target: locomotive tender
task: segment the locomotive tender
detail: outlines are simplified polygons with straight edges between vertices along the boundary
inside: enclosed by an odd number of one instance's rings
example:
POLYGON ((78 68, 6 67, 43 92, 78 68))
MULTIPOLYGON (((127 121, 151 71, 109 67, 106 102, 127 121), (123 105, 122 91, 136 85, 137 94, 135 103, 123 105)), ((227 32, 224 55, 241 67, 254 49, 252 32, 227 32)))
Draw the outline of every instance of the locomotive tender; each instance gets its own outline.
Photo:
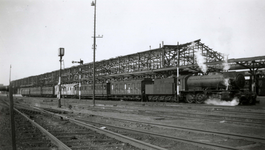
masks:
MULTIPOLYGON (((236 98, 242 103, 254 104, 256 100, 256 96, 254 93, 244 90, 245 83, 245 79, 244 74, 235 72, 224 72, 220 73, 210 73, 207 75, 196 75, 198 76, 188 75, 180 76, 178 79, 174 77, 168 78, 156 79, 152 79, 148 78, 144 79, 119 81, 113 81, 106 83, 97 83, 95 87, 95 95, 97 99, 118 100, 127 100, 150 101, 177 101, 177 89, 179 84, 179 97, 180 101, 184 101, 188 103, 203 103, 207 99, 212 98, 216 98, 227 101, 230 101, 236 98)), ((30 87, 21 89, 21 94, 24 96, 51 96, 55 97, 58 93, 58 85, 54 86, 48 87, 30 87)), ((79 91, 78 84, 62 84, 62 97, 78 97, 79 91)), ((91 98, 93 93, 93 88, 92 84, 82 84, 81 87, 81 98, 91 98)))

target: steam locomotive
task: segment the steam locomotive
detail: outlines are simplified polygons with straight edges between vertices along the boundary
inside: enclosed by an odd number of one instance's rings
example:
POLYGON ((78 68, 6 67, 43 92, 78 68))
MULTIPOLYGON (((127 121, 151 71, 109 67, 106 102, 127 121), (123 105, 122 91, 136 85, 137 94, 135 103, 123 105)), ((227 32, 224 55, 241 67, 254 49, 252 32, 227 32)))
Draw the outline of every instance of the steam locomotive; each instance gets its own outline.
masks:
MULTIPOLYGON (((256 97, 255 93, 244 90, 245 83, 245 79, 244 74, 235 72, 225 72, 221 73, 210 73, 207 75, 188 75, 180 76, 179 78, 173 77, 157 79, 150 79, 150 78, 134 80, 118 81, 113 81, 106 83, 97 83, 95 86, 95 94, 96 98, 100 99, 115 100, 127 100, 150 101, 175 101, 180 100, 189 103, 204 103, 205 100, 211 98, 216 98, 227 101, 230 101, 235 98, 239 99, 240 103, 244 103, 253 104, 256 102, 256 97), (179 91, 179 94, 176 93, 179 91)), ((56 96, 59 92, 58 84, 57 86, 43 87, 29 87, 20 89, 23 96, 48 96, 52 97, 56 96)), ((62 84, 61 96, 66 97, 79 97, 79 89, 78 84, 62 84)), ((80 90, 82 98, 91 98, 92 96, 93 86, 90 84, 83 84, 80 90)))
POLYGON ((221 73, 210 73, 207 75, 201 75, 191 76, 193 75, 180 76, 178 80, 175 78, 156 79, 152 85, 147 85, 146 95, 148 98, 148 100, 154 100, 156 101, 176 99, 176 94, 178 86, 179 88, 179 100, 184 101, 188 103, 202 103, 206 100, 210 98, 216 98, 221 100, 230 101, 235 98, 239 99, 240 103, 245 103, 254 104, 256 100, 256 95, 252 92, 244 90, 245 84, 245 79, 244 74, 240 73, 232 72, 225 72, 221 73))

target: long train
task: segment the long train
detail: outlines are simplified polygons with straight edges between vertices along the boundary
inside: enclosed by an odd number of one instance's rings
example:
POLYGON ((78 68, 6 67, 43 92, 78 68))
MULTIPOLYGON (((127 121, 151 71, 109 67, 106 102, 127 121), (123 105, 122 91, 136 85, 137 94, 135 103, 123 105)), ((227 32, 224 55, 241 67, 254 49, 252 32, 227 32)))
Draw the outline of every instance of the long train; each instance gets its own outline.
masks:
MULTIPOLYGON (((212 98, 216 98, 227 101, 230 101, 236 98, 242 103, 249 104, 255 104, 256 100, 256 94, 246 89, 245 81, 245 77, 243 73, 229 72, 224 72, 222 73, 211 73, 207 75, 189 75, 181 76, 177 79, 176 77, 163 78, 159 79, 152 79, 148 78, 135 80, 117 81, 110 82, 106 83, 99 83, 95 84, 95 96, 97 99, 116 100, 127 100, 150 101, 183 101, 189 103, 203 103, 207 99, 212 98), (177 94, 177 88, 179 88, 179 94, 177 94)), ((21 88, 20 91, 23 96, 31 96, 54 97, 58 95, 59 91, 58 85, 54 86, 30 87, 21 88)), ((79 89, 78 84, 61 84, 61 97, 79 97, 79 89)), ((92 98, 93 86, 92 84, 82 84, 80 90, 81 94, 81 98, 92 98)))

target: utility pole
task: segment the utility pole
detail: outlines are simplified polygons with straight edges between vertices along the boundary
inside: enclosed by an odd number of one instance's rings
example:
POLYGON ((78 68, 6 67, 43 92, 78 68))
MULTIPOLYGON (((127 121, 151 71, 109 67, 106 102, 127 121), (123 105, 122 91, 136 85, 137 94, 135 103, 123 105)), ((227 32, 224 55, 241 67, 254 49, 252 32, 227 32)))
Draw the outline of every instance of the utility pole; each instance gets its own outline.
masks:
POLYGON ((94 42, 93 47, 93 106, 95 106, 95 58, 96 42, 96 38, 103 38, 103 36, 100 36, 96 37, 96 4, 96 0, 95 1, 95 2, 93 1, 92 0, 91 6, 94 6, 94 33, 93 40, 94 40, 93 44, 94 42))

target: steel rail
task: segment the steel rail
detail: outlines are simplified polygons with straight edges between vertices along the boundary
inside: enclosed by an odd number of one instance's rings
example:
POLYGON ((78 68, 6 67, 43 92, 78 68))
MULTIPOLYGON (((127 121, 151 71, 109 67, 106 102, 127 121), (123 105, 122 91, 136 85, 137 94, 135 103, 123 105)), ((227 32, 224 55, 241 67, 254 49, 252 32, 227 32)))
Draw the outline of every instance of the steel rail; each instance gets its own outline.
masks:
MULTIPOLYGON (((202 113, 198 113, 192 116, 188 116, 190 118, 200 119, 211 120, 219 120, 221 119, 209 118, 208 117, 219 117, 227 118, 226 121, 238 123, 252 124, 259 125, 264 125, 264 123, 254 123, 249 121, 245 121, 233 120, 233 118, 238 119, 245 119, 256 120, 260 120, 265 121, 264 116, 258 116, 258 119, 256 115, 254 119, 252 114, 252 116, 248 115, 243 117, 243 115, 237 116, 236 117, 233 113, 233 116, 229 116, 229 114, 222 115, 218 114, 208 114, 202 113)), ((161 115, 158 117, 169 117, 176 118, 176 116, 188 118, 187 117, 187 115, 191 115, 190 113, 180 112, 181 111, 176 111, 177 113, 176 112, 173 116, 171 115, 161 115)), ((155 111, 149 110, 147 111, 152 112, 150 113, 155 112, 155 111)), ((160 113, 159 112, 159 111, 156 111, 156 112, 160 113)), ((140 111, 142 110, 140 109, 139 109, 140 111)), ((162 113, 164 112, 162 111, 161 111, 162 113)), ((131 110, 133 110, 132 108, 131 110)))
MULTIPOLYGON (((210 148, 217 149, 215 148, 222 149, 226 149, 237 150, 237 148, 228 146, 224 146, 224 145, 208 143, 195 141, 182 138, 178 138, 176 137, 158 134, 150 132, 142 131, 131 129, 120 127, 103 124, 100 125, 102 125, 129 131, 135 133, 135 132, 143 134, 150 135, 158 137, 160 137, 181 142, 188 144, 192 144, 192 145, 210 148)), ((70 122, 75 123, 84 127, 88 127, 89 129, 94 130, 103 134, 111 134, 108 136, 110 136, 118 140, 125 140, 124 142, 128 143, 129 142, 136 141, 136 143, 129 143, 137 147, 144 142, 140 141, 134 139, 123 135, 115 133, 111 131, 103 129, 101 129, 92 125, 90 125, 84 122, 82 122, 83 120, 81 119, 77 119, 68 117, 60 114, 56 114, 39 108, 33 107, 35 108, 50 114, 63 118, 70 121, 70 122), (116 138, 116 134, 119 136, 117 137, 116 138), (128 138, 129 140, 129 141, 127 140, 128 138)), ((150 146, 149 148, 145 146, 144 145, 143 149, 150 149, 150 146)), ((151 146, 155 146, 148 143, 144 143, 146 144, 151 146)), ((97 123, 95 124, 99 124, 101 123, 97 123)), ((90 122, 86 120, 85 120, 85 121, 90 122)), ((165 148, 160 148, 163 149, 165 148)))
MULTIPOLYGON (((41 126, 32 120, 26 115, 15 108, 13 108, 14 110, 25 118, 34 126, 40 130, 47 138, 51 140, 51 142, 57 146, 58 146, 58 149, 61 150, 72 150, 71 148, 66 145, 54 136, 41 126)), ((3 102, 7 105, 10 105, 7 102, 3 101, 1 102, 3 102)), ((24 107, 25 109, 25 106, 21 106, 24 107)))
MULTIPOLYGON (((239 138, 243 138, 251 141, 265 143, 265 138, 253 136, 249 136, 245 135, 232 133, 222 132, 215 131, 209 130, 204 130, 193 128, 186 127, 182 126, 171 125, 159 123, 154 123, 142 121, 138 121, 136 120, 113 117, 109 117, 107 118, 111 118, 124 121, 128 121, 138 123, 140 123, 152 125, 163 127, 171 128, 174 129, 181 130, 198 133, 209 134, 214 134, 220 136, 224 136, 239 139, 239 138)), ((38 107, 32 106, 33 108, 50 113, 49 111, 43 109, 38 107)), ((97 115, 93 114, 94 116, 107 117, 102 115, 97 115)), ((80 120, 82 120, 83 119, 77 118, 80 120)), ((83 120, 85 121, 87 121, 88 120, 83 120)), ((54 114, 57 115, 59 114, 54 114)))
MULTIPOLYGON (((252 118, 252 120, 262 120, 263 122, 254 122, 248 121, 233 120, 233 118, 238 118, 236 117, 230 117, 230 118, 229 120, 227 116, 226 117, 219 119, 221 118, 207 118, 207 116, 212 117, 218 117, 216 116, 207 115, 201 116, 203 115, 199 116, 184 116, 188 114, 184 114, 182 115, 176 114, 175 116, 169 115, 159 115, 158 117, 170 118, 177 119, 175 118, 180 118, 197 119, 201 119, 207 121, 220 121, 225 120, 226 122, 237 123, 241 123, 247 125, 257 125, 261 127, 262 128, 264 128, 265 126, 264 122, 265 120, 260 119, 252 118)), ((242 119, 244 118, 240 118, 238 119, 242 119)), ((248 119, 250 118, 246 118, 244 119, 248 119)))
MULTIPOLYGON (((132 122, 139 123, 147 124, 157 126, 170 128, 175 129, 180 129, 186 131, 198 133, 209 134, 214 134, 216 135, 229 137, 238 139, 241 138, 243 138, 252 141, 265 143, 265 138, 252 136, 248 136, 240 134, 228 133, 215 131, 207 130, 203 130, 194 128, 190 128, 181 126, 172 125, 157 123, 153 123, 142 121, 138 121, 130 119, 124 119, 112 117, 107 117, 110 118, 111 118, 119 120, 128 121, 132 122)), ((96 116, 104 117, 106 116, 98 115, 93 115, 96 116)), ((77 120, 81 120, 88 121, 86 120, 77 118, 79 119, 77 120)))
POLYGON ((50 133, 45 129, 38 124, 32 120, 26 115, 21 112, 15 108, 14 109, 15 111, 27 119, 30 123, 41 131, 46 137, 50 139, 52 143, 58 146, 59 150, 72 150, 72 149, 58 139, 50 133))
MULTIPOLYGON (((137 121, 129 119, 122 119, 113 117, 109 117, 107 118, 112 118, 120 120, 128 121, 153 125, 171 128, 184 130, 185 131, 189 131, 197 133, 201 133, 205 134, 205 133, 209 134, 213 134, 221 136, 229 137, 238 139, 243 138, 252 141, 264 143, 265 139, 265 138, 249 136, 239 134, 225 133, 214 131, 210 131, 197 129, 184 127, 180 126, 167 125, 158 123, 153 123, 141 121, 137 121)), ((115 128, 117 128, 125 130, 129 130, 132 132, 136 132, 144 134, 151 135, 159 137, 161 137, 169 139, 183 142, 194 145, 194 143, 197 145, 204 147, 214 148, 229 149, 239 149, 239 148, 227 146, 216 144, 207 143, 189 140, 186 139, 169 136, 158 134, 157 134, 150 132, 142 131, 131 129, 120 127, 103 124, 99 123, 93 122, 94 123, 115 128)), ((48 111, 42 109, 38 107, 32 106, 32 107, 41 111, 43 111, 62 118, 70 120, 74 122, 79 120, 87 122, 91 122, 90 121, 82 119, 73 119, 69 117, 59 114, 52 113, 48 111)), ((78 121, 80 122, 78 123, 86 124, 86 123, 78 121)), ((106 116, 96 115, 94 116, 99 116, 104 117, 106 116)), ((102 131, 108 131, 106 130, 99 130, 102 131)))
MULTIPOLYGON (((193 144, 194 146, 194 142, 197 145, 202 146, 200 147, 215 148, 228 149, 232 149, 237 150, 242 148, 234 147, 233 147, 217 144, 208 143, 204 142, 200 142, 191 140, 183 139, 185 138, 180 138, 172 136, 170 136, 159 134, 154 133, 145 131, 138 130, 132 129, 121 127, 114 126, 100 123, 90 121, 77 118, 79 119, 75 119, 81 121, 93 123, 111 127, 112 128, 116 128, 124 130, 128 130, 132 132, 137 132, 143 134, 151 135, 159 137, 168 138, 166 139, 174 140, 187 143, 189 144, 193 144)), ((258 140, 249 139, 249 138, 247 139, 252 141, 259 142, 265 143, 264 142, 264 140, 258 140)), ((195 131, 195 133, 204 133, 205 135, 205 132, 195 131)), ((238 139, 238 137, 236 137, 228 135, 228 136, 225 137, 233 137, 238 139)), ((169 126, 164 126, 163 124, 163 127, 167 127, 169 126)), ((192 130, 188 130, 186 131, 191 131, 192 130)), ((183 130, 185 131, 187 130, 183 130)), ((192 132, 194 132, 193 130, 192 132)), ((218 135, 217 133, 216 135, 218 135)))
POLYGON ((80 126, 84 127, 97 132, 103 134, 107 136, 115 139, 122 142, 127 143, 133 146, 137 147, 141 149, 152 150, 165 150, 167 149, 157 146, 153 145, 149 143, 144 142, 139 140, 134 139, 130 137, 119 134, 111 131, 102 129, 92 125, 90 125, 86 123, 79 121, 75 119, 73 119, 63 115, 50 112, 33 106, 33 108, 34 108, 42 112, 43 112, 59 117, 69 121, 80 126))

